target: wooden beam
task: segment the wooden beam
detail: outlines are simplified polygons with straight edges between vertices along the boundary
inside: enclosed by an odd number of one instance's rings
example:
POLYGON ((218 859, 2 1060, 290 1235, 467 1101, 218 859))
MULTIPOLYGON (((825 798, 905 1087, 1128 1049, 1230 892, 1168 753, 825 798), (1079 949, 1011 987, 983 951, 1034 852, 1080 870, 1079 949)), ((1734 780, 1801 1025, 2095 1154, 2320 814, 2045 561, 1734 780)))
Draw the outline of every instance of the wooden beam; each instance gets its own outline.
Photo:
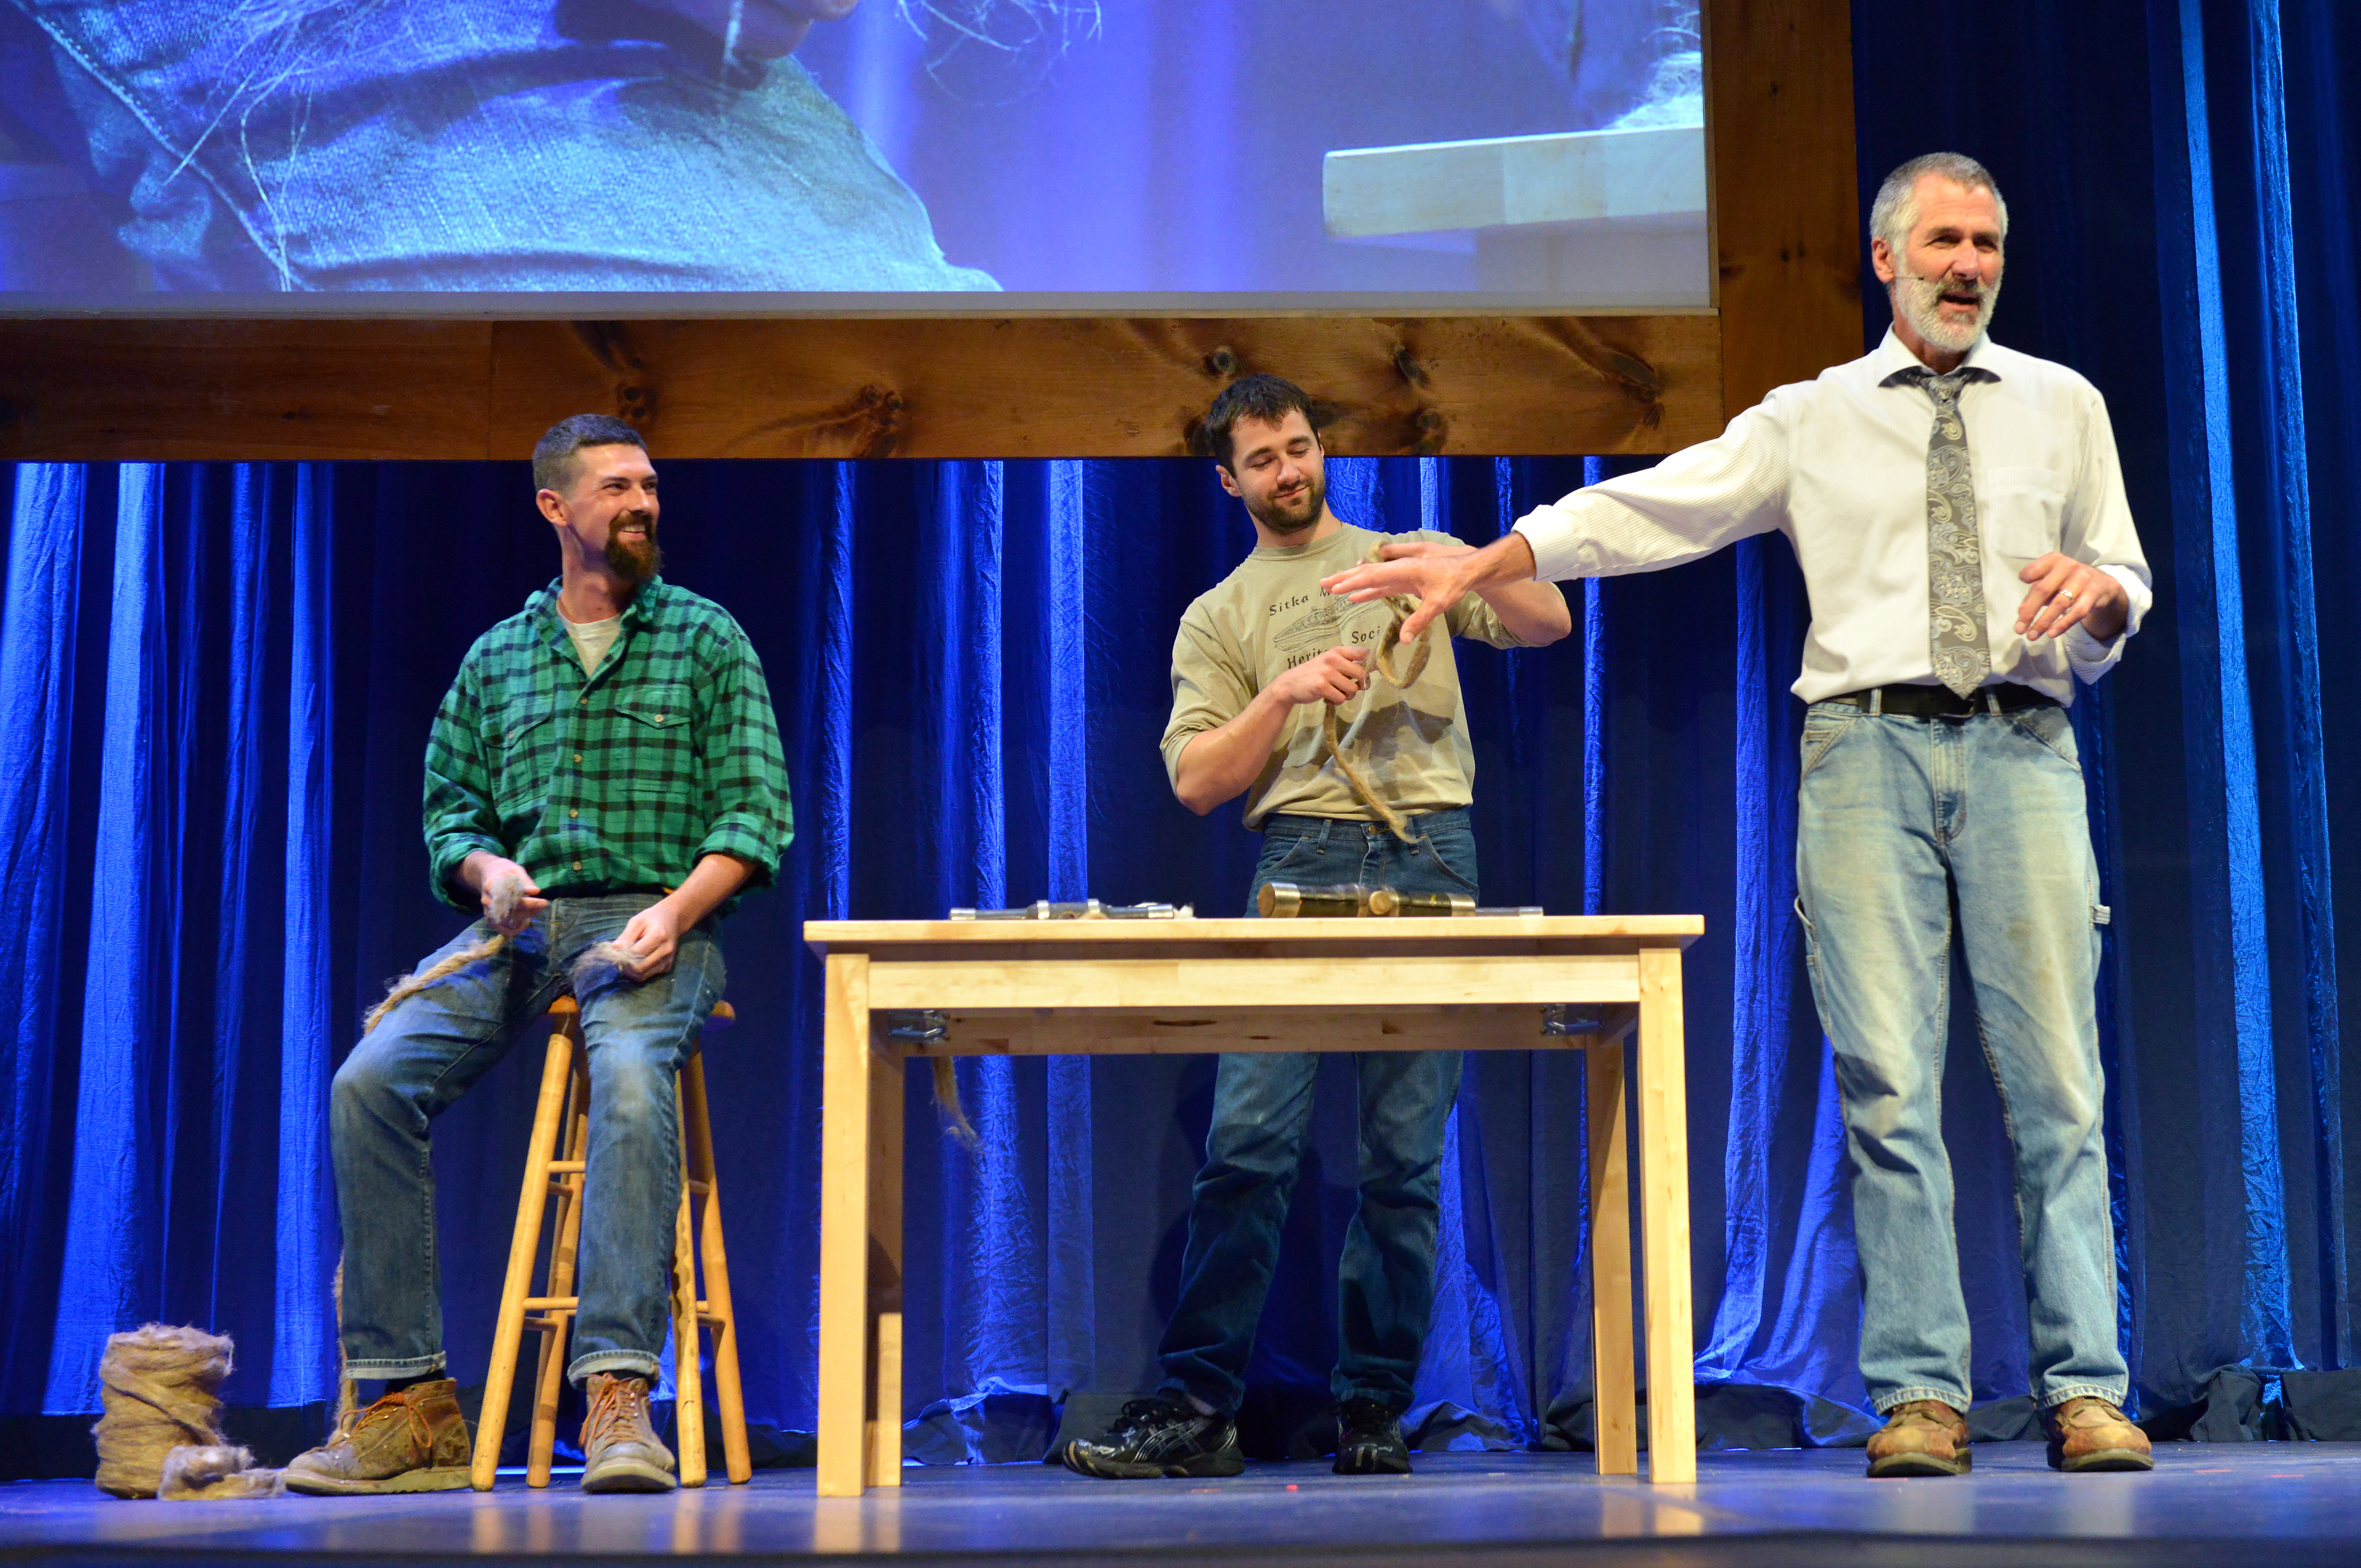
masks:
POLYGON ((1710 193, 1717 247, 1724 401, 1730 415, 1753 405, 1773 386, 1804 379, 1861 354, 1861 223, 1855 159, 1849 0, 1705 0, 1703 8, 1710 193))
POLYGON ((1191 422, 1227 380, 1254 369, 1288 374, 1331 407, 1330 450, 1343 455, 1663 453, 1713 434, 1721 424, 1720 325, 1711 315, 1303 316, 720 319, 584 323, 552 320, 26 319, 0 321, 0 460, 522 458, 546 426, 575 411, 612 411, 645 432, 660 457, 1104 457, 1182 455, 1191 422))

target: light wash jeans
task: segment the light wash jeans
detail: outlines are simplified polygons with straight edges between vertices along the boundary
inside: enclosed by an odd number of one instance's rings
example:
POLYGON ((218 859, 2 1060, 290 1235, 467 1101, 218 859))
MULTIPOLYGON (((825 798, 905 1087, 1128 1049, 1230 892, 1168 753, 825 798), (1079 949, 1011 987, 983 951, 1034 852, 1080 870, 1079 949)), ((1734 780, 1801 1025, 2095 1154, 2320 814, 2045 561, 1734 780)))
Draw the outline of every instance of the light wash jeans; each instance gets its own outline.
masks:
POLYGON ((1861 1366, 1878 1410, 1926 1398, 1965 1409, 1970 1400, 1970 1326, 1959 1279, 1950 1170, 1939 1127, 1954 916, 1972 986, 1978 1034, 1997 1082, 2015 1158, 2015 1190, 2029 1297, 2031 1392, 2045 1408, 2081 1395, 2122 1402, 2128 1382, 2115 1332, 2115 1284, 2094 995, 2103 916, 2075 742, 2066 710, 2048 705, 1954 720, 1871 715, 1840 703, 1811 706, 1804 728, 1798 839, 1799 901, 1816 1001, 1833 1049, 1847 1131, 1856 1234, 1864 1288, 1861 1366))
POLYGON ((996 287, 987 275, 945 262, 923 206, 852 124, 792 59, 744 71, 725 69, 719 38, 650 9, 605 0, 0 0, 6 44, 27 20, 48 38, 63 99, 35 93, 25 110, 113 211, 120 240, 159 289, 217 291, 967 291, 996 287))
MULTIPOLYGON (((429 1157, 429 1122, 477 1082, 566 988, 569 964, 589 945, 613 938, 657 895, 642 893, 555 899, 550 909, 499 953, 405 1001, 364 1038, 335 1074, 331 1095, 332 1146, 344 1234, 343 1341, 351 1376, 361 1380, 412 1376, 445 1367, 434 1231, 434 1185, 429 1157)), ((675 1080, 725 981, 721 951, 708 925, 683 935, 673 970, 642 984, 618 978, 578 997, 592 1089, 576 1319, 568 1377, 577 1385, 598 1371, 656 1377, 669 1320, 669 1288, 681 1162, 675 1080)), ((489 931, 480 921, 426 962, 480 941, 489 931)))
MULTIPOLYGON (((1205 1164, 1195 1181, 1178 1302, 1159 1348, 1167 1397, 1189 1397, 1228 1415, 1237 1409, 1312 1114, 1318 1056, 1312 1053, 1236 1053, 1220 1057, 1205 1164)), ((1407 1408, 1432 1310, 1444 1135, 1462 1074, 1458 1052, 1360 1052, 1354 1055, 1359 1094, 1359 1201, 1346 1233, 1338 1270, 1340 1359, 1331 1376, 1335 1398, 1372 1398, 1399 1411, 1407 1408)), ((1263 850, 1247 899, 1247 915, 1257 914, 1255 894, 1268 882, 1378 883, 1401 891, 1476 894, 1477 868, 1468 813, 1463 808, 1412 817, 1420 841, 1407 846, 1381 824, 1282 815, 1265 819, 1263 850)))

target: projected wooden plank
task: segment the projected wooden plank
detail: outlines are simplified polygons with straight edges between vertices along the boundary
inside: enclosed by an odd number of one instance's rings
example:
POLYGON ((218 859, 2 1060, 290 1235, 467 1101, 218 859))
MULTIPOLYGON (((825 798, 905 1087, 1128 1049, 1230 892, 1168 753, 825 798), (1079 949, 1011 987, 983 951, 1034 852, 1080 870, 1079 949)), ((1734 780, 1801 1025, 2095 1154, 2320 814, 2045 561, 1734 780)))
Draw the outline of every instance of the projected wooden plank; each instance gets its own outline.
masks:
POLYGON ((1331 450, 1355 455, 1659 453, 1701 439, 1720 428, 1719 325, 1709 315, 1357 317, 623 321, 0 321, 0 459, 521 457, 547 425, 574 411, 609 411, 631 421, 665 457, 1157 456, 1183 454, 1191 422, 1223 385, 1244 371, 1274 370, 1299 380, 1332 407, 1331 450))
POLYGON ((1541 135, 1331 151, 1323 165, 1323 216, 1327 232, 1339 237, 1704 214, 1707 203, 1704 132, 1699 126, 1541 135))

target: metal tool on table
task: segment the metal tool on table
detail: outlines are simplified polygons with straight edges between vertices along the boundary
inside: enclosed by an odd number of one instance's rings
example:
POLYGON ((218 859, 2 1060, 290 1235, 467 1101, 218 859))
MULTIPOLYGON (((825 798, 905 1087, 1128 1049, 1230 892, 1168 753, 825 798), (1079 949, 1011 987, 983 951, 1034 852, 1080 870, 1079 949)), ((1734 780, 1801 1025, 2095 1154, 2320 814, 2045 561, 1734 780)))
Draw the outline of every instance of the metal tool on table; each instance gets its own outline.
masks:
POLYGON ((1257 894, 1257 911, 1265 918, 1538 916, 1545 913, 1541 906, 1480 906, 1467 894, 1404 892, 1379 885, 1351 883, 1321 885, 1277 882, 1264 884, 1257 894))
POLYGON ((1053 902, 1042 899, 1028 905, 993 909, 954 907, 948 912, 952 921, 1034 921, 1093 919, 1163 920, 1193 918, 1193 906, 1158 903, 1110 905, 1093 898, 1077 902, 1053 902))

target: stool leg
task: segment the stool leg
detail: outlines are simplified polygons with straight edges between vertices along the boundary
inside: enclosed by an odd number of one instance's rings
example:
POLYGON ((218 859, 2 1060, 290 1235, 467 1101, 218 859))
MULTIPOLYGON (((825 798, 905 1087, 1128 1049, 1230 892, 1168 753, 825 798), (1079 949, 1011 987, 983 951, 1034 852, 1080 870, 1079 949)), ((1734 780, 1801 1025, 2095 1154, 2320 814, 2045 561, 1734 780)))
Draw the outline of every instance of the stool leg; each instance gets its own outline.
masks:
POLYGON ((533 1262, 537 1252, 548 1190, 548 1167, 558 1133, 575 1042, 570 1025, 552 1031, 528 1151, 526 1166, 473 1457, 471 1481, 476 1491, 489 1491, 494 1484, 502 1433, 523 1330, 524 1306, 533 1262))
MULTIPOLYGON (((699 1334, 697 1310, 696 1264, 686 1128, 681 1132, 683 1157, 680 1199, 675 1212, 675 1236, 673 1264, 673 1313, 675 1362, 675 1420, 680 1484, 686 1487, 701 1487, 707 1479, 699 1334)), ((680 1116, 678 1080, 676 1076, 676 1117, 680 1116)))
POLYGON ((1593 1360, 1597 1472, 1603 1475, 1638 1474, 1633 1308, 1625 1109, 1625 1068, 1621 1036, 1594 1036, 1587 1051, 1587 1154, 1593 1317, 1593 1360))
POLYGON ((729 1480, 741 1485, 752 1479, 751 1455, 745 1426, 735 1326, 705 1081, 701 1054, 691 1057, 681 1073, 682 1099, 691 1175, 706 1189, 698 1234, 708 1312, 714 1332, 714 1380, 729 1480))
MULTIPOLYGON (((556 1419, 573 1312, 560 1307, 544 1310, 536 1388, 529 1439, 526 1483, 530 1488, 546 1488, 551 1476, 556 1419)), ((569 1170, 555 1182, 557 1205, 545 1299, 575 1296, 585 1176, 569 1170)), ((588 1084, 585 1052, 575 1051, 562 1158, 568 1163, 580 1163, 587 1157, 588 1084)))

